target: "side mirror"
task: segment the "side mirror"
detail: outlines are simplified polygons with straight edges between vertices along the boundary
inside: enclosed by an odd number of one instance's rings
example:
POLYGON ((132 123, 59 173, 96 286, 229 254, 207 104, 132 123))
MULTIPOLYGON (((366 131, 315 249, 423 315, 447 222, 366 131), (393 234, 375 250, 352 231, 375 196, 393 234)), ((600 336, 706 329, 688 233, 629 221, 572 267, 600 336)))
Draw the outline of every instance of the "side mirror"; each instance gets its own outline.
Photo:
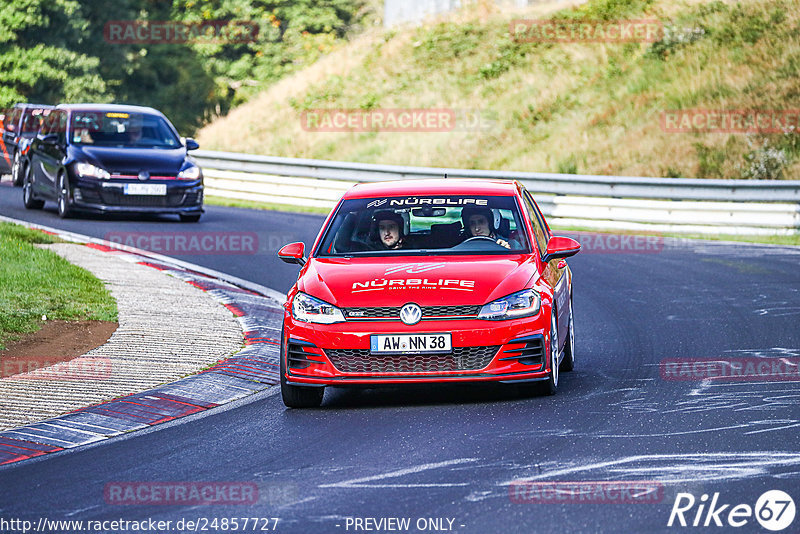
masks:
POLYGON ((199 149, 199 145, 197 141, 191 138, 186 138, 185 140, 185 144, 187 151, 199 149))
POLYGON ((581 247, 579 242, 569 237, 553 236, 548 241, 545 255, 543 257, 541 261, 548 262, 554 259, 565 258, 575 255, 580 251, 581 247))
POLYGON ((287 263, 295 263, 303 266, 306 262, 304 255, 304 243, 300 242, 295 243, 287 244, 278 251, 278 255, 281 260, 287 263))

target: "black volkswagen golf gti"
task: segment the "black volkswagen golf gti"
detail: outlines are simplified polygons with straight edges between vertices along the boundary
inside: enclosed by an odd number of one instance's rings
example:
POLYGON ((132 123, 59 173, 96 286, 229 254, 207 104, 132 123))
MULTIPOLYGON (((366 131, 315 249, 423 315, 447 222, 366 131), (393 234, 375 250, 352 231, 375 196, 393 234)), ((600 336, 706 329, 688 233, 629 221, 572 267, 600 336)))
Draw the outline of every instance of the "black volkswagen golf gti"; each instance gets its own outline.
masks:
POLYGON ((196 222, 203 212, 203 176, 200 168, 187 152, 199 147, 193 139, 182 141, 174 127, 162 113, 147 107, 100 104, 61 104, 51 112, 30 149, 30 164, 23 180, 23 198, 26 209, 42 209, 46 200, 57 202, 59 217, 68 217, 76 211, 175 214, 183 221, 196 222))

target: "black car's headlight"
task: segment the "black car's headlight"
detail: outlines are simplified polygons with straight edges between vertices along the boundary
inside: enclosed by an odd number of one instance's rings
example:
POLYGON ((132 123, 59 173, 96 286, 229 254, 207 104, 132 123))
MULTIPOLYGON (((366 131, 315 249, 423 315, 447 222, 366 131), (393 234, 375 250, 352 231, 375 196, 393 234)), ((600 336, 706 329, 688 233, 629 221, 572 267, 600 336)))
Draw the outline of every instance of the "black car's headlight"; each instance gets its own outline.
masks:
POLYGON ((195 180, 201 177, 201 168, 195 165, 190 165, 179 172, 177 178, 181 180, 195 180))
POLYGON ((110 178, 110 173, 106 170, 88 163, 80 162, 75 164, 75 172, 80 176, 106 180, 110 178))
POLYGON ((488 303, 482 306, 478 316, 479 319, 496 320, 512 319, 536 315, 540 311, 541 299, 540 294, 533 289, 526 289, 488 303))
POLYGON ((323 324, 329 324, 346 321, 340 309, 326 302, 306 294, 300 292, 295 295, 292 305, 292 314, 295 319, 300 321, 323 324))

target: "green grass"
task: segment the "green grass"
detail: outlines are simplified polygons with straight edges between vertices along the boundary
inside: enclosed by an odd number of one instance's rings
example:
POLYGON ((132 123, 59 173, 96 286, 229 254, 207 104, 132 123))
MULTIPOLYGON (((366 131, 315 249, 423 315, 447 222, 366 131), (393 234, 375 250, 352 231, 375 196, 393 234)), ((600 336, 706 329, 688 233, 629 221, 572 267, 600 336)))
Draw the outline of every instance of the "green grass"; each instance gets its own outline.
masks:
POLYGON ((51 251, 40 249, 33 245, 59 242, 59 239, 39 231, 8 223, 0 223, 0 349, 5 348, 5 342, 19 339, 20 335, 37 331, 40 327, 42 316, 46 315, 48 320, 90 320, 117 321, 116 303, 101 281, 82 268, 73 265, 51 251))

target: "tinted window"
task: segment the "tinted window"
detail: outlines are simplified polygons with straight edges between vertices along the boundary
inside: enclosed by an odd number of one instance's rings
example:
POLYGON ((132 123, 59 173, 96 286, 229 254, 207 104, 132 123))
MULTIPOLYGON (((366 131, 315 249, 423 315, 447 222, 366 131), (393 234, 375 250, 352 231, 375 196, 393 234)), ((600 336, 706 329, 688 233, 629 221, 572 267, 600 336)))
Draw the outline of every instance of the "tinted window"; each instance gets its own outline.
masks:
POLYGON ((72 115, 71 134, 71 143, 78 144, 138 148, 176 148, 180 146, 180 141, 162 117, 150 114, 134 113, 91 111, 74 111, 72 115))
POLYGON ((327 228, 324 239, 317 251, 317 255, 325 256, 403 254, 424 254, 433 251, 438 254, 464 254, 487 253, 499 254, 530 252, 529 245, 515 197, 487 196, 466 196, 426 196, 355 199, 343 201, 327 228), (485 233, 470 228, 469 219, 484 224, 485 233), (469 239, 483 236, 483 239, 469 239), (395 234, 399 242, 394 241, 395 234))
POLYGON ((54 134, 58 135, 59 142, 63 144, 66 138, 65 134, 66 126, 66 114, 64 111, 56 110, 50 113, 44 120, 44 124, 40 132, 41 135, 47 135, 54 134))

